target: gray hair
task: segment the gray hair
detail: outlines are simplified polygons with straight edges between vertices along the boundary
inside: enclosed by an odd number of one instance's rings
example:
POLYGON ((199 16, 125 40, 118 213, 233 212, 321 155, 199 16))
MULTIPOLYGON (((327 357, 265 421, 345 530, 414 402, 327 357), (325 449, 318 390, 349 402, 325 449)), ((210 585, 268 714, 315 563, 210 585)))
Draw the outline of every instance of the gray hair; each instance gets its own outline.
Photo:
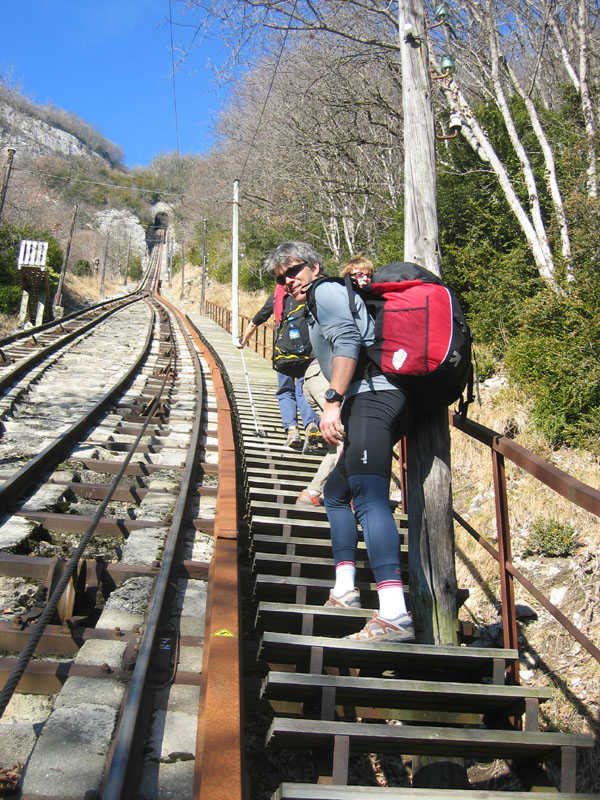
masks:
POLYGON ((286 266, 290 261, 299 262, 305 262, 311 266, 318 264, 322 266, 322 258, 312 246, 304 242, 298 241, 290 241, 278 245, 265 259, 263 266, 264 271, 273 272, 277 266, 286 266))

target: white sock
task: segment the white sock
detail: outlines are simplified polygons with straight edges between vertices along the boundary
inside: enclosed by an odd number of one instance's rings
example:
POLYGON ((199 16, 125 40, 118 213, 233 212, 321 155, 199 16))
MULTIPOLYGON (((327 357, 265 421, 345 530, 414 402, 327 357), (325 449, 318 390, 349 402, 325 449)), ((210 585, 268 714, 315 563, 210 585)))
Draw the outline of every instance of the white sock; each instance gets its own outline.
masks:
POLYGON ((349 561, 345 561, 336 564, 336 581, 331 593, 335 596, 339 598, 347 592, 355 588, 355 579, 356 567, 355 562, 349 561))
POLYGON ((377 588, 379 601, 379 616, 385 620, 393 623, 400 617, 407 614, 407 609, 404 596, 402 581, 385 581, 377 584, 377 588))

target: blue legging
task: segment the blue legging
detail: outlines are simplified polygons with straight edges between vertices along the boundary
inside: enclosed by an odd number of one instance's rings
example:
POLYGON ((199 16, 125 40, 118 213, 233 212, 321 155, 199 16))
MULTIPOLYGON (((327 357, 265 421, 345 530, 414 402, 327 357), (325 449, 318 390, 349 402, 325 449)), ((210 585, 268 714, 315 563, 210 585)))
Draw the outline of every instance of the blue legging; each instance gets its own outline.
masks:
POLYGON ((400 543, 395 521, 389 504, 389 487, 393 444, 406 432, 412 416, 405 395, 398 389, 373 392, 364 392, 351 398, 344 406, 343 420, 346 437, 344 450, 325 486, 324 494, 325 506, 331 529, 332 546, 335 563, 348 560, 354 561, 358 535, 355 517, 350 505, 350 499, 362 528, 370 564, 376 583, 400 579, 399 548, 400 543))

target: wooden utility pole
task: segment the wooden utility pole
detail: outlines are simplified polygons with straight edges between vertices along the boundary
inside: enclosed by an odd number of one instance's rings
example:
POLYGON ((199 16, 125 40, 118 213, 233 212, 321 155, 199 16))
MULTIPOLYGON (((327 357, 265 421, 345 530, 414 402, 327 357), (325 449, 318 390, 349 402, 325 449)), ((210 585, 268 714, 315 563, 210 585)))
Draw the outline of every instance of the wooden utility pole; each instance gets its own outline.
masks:
POLYGON ((207 219, 203 217, 203 244, 202 267, 201 297, 200 308, 201 315, 205 313, 207 268, 207 219))
POLYGON ((61 267, 61 271, 58 284, 53 303, 53 312, 55 317, 60 314, 62 317, 62 309, 61 305, 63 288, 70 252, 74 230, 79 205, 75 204, 69 233, 63 260, 61 267), (56 311, 60 308, 59 312, 56 311))
POLYGON ((110 225, 109 227, 106 240, 105 245, 103 261, 101 277, 100 292, 100 299, 104 299, 105 289, 105 280, 107 263, 109 247, 111 231, 110 225))
MULTIPOLYGON (((412 609, 418 642, 446 645, 457 643, 457 613, 450 461, 450 443, 447 410, 441 407, 437 412, 419 420, 408 438, 408 485, 409 579, 412 609)), ((438 235, 435 146, 435 125, 432 107, 425 11, 423 0, 399 0, 399 27, 401 58, 404 135, 404 259, 421 265, 440 276, 441 271, 438 235)), ((468 784, 463 765, 448 759, 421 758, 415 766, 413 781, 414 787, 461 788, 468 784)))
POLYGON ((3 168, 1 184, 0 185, 0 220, 1 220, 8 184, 12 167, 13 160, 16 150, 10 147, 7 151, 7 156, 5 164, 3 168))
POLYGON ((184 300, 185 282, 185 246, 182 238, 181 247, 181 285, 180 300, 184 300))
POLYGON ((231 311, 232 315, 231 326, 231 334, 233 339, 237 340, 239 336, 239 299, 238 295, 239 273, 238 263, 239 243, 238 231, 239 213, 239 180, 235 178, 233 186, 232 236, 232 298, 231 311))
POLYGON ((124 276, 123 281, 123 285, 126 285, 129 271, 130 252, 131 246, 131 231, 129 232, 128 241, 126 259, 124 276))

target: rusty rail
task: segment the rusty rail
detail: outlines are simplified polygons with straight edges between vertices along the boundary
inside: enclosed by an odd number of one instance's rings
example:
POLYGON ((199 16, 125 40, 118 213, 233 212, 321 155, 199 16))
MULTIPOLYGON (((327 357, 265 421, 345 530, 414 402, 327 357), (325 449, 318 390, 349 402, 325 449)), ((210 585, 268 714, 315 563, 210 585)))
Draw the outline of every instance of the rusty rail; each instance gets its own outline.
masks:
MULTIPOLYGON (((530 582, 512 563, 512 551, 505 469, 506 458, 569 501, 596 516, 600 516, 600 492, 556 467, 510 439, 449 409, 449 424, 490 448, 494 487, 498 550, 454 511, 454 519, 499 563, 503 640, 504 647, 518 649, 514 589, 514 580, 518 581, 569 633, 596 661, 600 664, 600 649, 530 582)), ((403 511, 406 512, 406 440, 402 439, 397 446, 403 511)), ((231 332, 231 312, 215 304, 207 304, 207 313, 216 322, 231 332)), ((509 681, 518 682, 518 660, 509 669, 509 681)), ((253 349, 260 354, 260 349, 255 341, 253 349)), ((239 319, 248 321, 245 316, 239 319)))
MULTIPOLYGON (((217 503, 214 527, 215 548, 208 579, 208 590, 194 779, 194 800, 242 800, 242 745, 239 595, 237 550, 238 526, 236 447, 232 424, 231 410, 219 364, 190 319, 186 317, 187 330, 195 345, 209 364, 217 406, 219 450, 217 503)), ((231 327, 231 312, 221 313, 221 319, 231 327)), ((164 303, 176 313, 175 307, 162 298, 164 303)))

